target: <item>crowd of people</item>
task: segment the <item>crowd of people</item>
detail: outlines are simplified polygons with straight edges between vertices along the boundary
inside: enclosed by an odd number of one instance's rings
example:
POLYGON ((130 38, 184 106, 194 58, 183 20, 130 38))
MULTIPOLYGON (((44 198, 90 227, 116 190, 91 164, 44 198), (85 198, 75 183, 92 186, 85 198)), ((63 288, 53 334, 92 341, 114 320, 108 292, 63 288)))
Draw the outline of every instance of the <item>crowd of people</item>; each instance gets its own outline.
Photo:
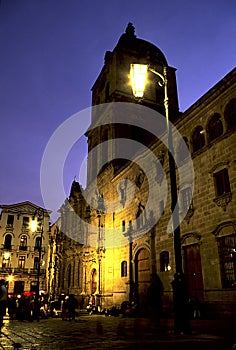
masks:
POLYGON ((0 282, 0 331, 3 324, 3 319, 7 312, 10 320, 27 321, 33 322, 35 319, 53 317, 59 316, 63 319, 75 320, 76 313, 76 309, 78 306, 77 300, 73 294, 67 296, 63 296, 60 300, 56 300, 45 295, 41 295, 37 303, 35 299, 36 295, 35 293, 28 293, 24 292, 20 294, 8 294, 7 283, 3 278, 0 282))

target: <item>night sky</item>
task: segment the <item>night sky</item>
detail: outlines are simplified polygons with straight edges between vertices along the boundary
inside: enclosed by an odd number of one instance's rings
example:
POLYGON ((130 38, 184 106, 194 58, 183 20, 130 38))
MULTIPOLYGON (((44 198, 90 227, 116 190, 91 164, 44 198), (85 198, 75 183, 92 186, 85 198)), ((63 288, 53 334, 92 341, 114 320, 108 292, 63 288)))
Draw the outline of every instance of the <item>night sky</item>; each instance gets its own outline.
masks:
MULTIPOLYGON (((236 27, 235 22, 236 4, 235 0, 200 0, 196 1, 184 0, 153 0, 149 1, 131 0, 108 1, 74 0, 2 0, 0 6, 0 105, 1 127, 0 148, 1 152, 0 193, 0 204, 10 204, 28 200, 39 205, 43 205, 40 189, 40 166, 43 153, 47 143, 55 129, 69 117, 91 105, 91 88, 103 65, 104 55, 107 50, 112 51, 128 23, 132 22, 136 29, 137 37, 150 41, 161 49, 167 58, 168 64, 176 68, 180 110, 184 111, 235 67, 236 47, 236 27)), ((70 187, 74 177, 78 176, 81 160, 86 155, 87 145, 85 139, 81 139, 70 154, 65 164, 64 175, 65 193, 69 194, 70 187)))

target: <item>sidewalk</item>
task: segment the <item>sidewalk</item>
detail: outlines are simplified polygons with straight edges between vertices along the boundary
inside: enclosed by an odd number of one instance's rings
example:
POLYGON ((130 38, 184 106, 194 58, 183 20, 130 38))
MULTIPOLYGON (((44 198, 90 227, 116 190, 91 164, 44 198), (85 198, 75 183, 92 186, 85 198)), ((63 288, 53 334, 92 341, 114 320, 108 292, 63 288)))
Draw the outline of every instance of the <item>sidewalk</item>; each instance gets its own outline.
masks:
POLYGON ((98 350, 103 349, 133 350, 140 349, 146 349, 173 350, 177 349, 186 350, 231 350, 236 341, 236 320, 192 320, 192 335, 176 335, 173 330, 173 319, 161 319, 161 333, 154 329, 150 330, 150 320, 146 318, 137 318, 107 317, 103 315, 85 315, 77 317, 76 321, 64 321, 55 318, 31 322, 22 322, 16 321, 10 322, 5 319, 5 324, 2 330, 2 336, 0 339, 0 349, 11 350, 16 349, 18 344, 22 350, 53 350, 94 349, 98 350))

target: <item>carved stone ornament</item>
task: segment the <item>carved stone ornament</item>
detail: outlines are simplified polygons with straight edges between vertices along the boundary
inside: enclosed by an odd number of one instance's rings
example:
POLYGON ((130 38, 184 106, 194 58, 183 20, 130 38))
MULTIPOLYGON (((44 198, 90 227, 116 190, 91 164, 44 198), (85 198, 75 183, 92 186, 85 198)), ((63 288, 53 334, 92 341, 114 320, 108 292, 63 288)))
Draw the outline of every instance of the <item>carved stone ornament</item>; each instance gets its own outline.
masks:
POLYGON ((189 224, 191 216, 192 217, 194 213, 194 211, 193 206, 190 206, 184 218, 184 220, 186 220, 188 224, 189 224))
POLYGON ((144 172, 141 170, 140 169, 139 173, 136 178, 135 182, 137 186, 138 187, 140 188, 144 180, 145 176, 144 172))
POLYGON ((217 197, 213 200, 216 204, 218 206, 222 207, 224 211, 226 211, 226 207, 232 200, 232 194, 233 193, 230 192, 226 193, 218 197, 217 197))

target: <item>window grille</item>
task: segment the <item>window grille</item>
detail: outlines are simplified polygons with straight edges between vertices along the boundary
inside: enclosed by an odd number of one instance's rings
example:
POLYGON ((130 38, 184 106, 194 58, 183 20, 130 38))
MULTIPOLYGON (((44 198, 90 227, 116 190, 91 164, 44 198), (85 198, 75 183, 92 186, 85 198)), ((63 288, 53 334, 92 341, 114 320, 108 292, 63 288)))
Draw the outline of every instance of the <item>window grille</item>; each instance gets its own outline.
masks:
POLYGON ((236 287, 236 234, 233 235, 221 237, 218 240, 218 248, 220 260, 222 283, 223 288, 227 288, 236 287))

